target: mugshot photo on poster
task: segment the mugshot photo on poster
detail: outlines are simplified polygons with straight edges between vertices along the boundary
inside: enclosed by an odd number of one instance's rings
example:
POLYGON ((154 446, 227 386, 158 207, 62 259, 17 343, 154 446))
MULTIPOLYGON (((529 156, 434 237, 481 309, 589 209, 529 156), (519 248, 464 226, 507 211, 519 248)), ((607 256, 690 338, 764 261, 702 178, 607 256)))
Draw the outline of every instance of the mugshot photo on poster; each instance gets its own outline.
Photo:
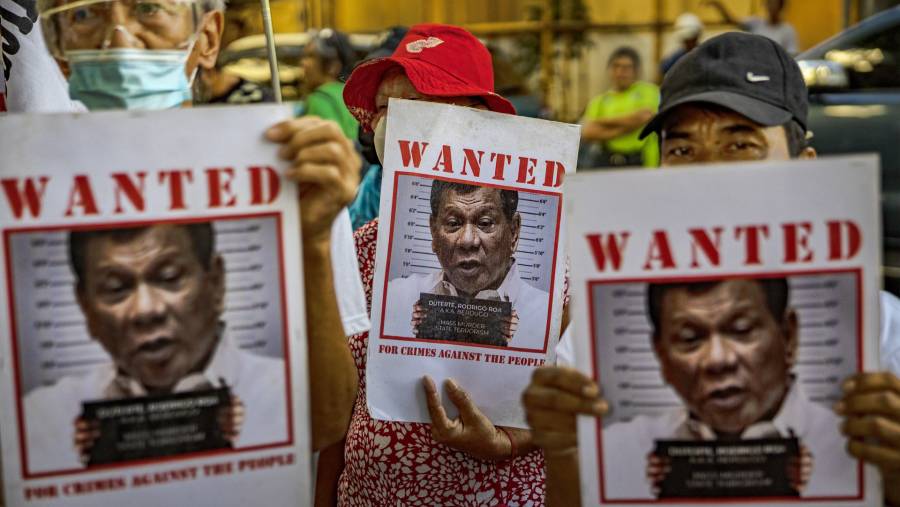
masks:
POLYGON ((601 424, 599 450, 604 491, 608 500, 749 497, 758 498, 858 498, 862 466, 846 452, 846 439, 839 433, 839 419, 830 406, 840 397, 840 380, 859 370, 861 354, 859 274, 857 270, 804 274, 759 274, 754 276, 655 280, 647 282, 594 282, 589 289, 597 372, 612 409, 601 424))
POLYGON ((383 334, 385 339, 396 338, 431 340, 536 350, 544 349, 550 308, 550 292, 555 261, 553 248, 558 230, 559 196, 457 181, 399 174, 397 178, 397 197, 390 255, 383 334))
POLYGON ((23 432, 25 475, 36 476, 83 471, 99 466, 125 465, 134 460, 161 459, 199 452, 245 450, 290 443, 287 352, 280 250, 261 246, 280 244, 280 227, 275 214, 210 221, 181 221, 121 226, 92 226, 61 230, 29 230, 7 234, 16 320, 12 335, 17 350, 16 367, 23 432))

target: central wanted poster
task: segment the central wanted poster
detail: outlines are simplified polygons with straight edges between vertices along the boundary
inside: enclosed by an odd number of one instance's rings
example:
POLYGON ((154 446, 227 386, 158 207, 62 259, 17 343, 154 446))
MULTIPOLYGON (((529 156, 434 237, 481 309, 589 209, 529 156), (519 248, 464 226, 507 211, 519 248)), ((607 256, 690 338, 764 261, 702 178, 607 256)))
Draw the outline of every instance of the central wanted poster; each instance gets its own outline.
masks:
MULTIPOLYGON (((563 310, 565 258, 560 239, 564 225, 562 185, 566 171, 574 171, 579 139, 578 126, 440 104, 392 99, 388 110, 378 242, 372 304, 373 329, 368 344, 367 406, 374 419, 430 423, 421 379, 428 374, 439 386, 450 377, 469 393, 475 403, 495 425, 526 427, 519 399, 534 368, 554 359, 563 310)), ((445 400, 445 408, 455 413, 453 405, 445 400)))
POLYGON ((171 111, 0 116, 0 305, 0 430, 6 506, 185 505, 299 505, 311 497, 311 457, 297 187, 279 175, 283 165, 276 156, 278 146, 263 139, 264 130, 291 115, 285 106, 245 106, 171 111))
POLYGON ((580 417, 578 432, 583 505, 714 504, 736 502, 769 505, 861 506, 882 504, 876 471, 847 454, 847 441, 840 430, 843 419, 832 409, 842 396, 842 384, 855 373, 878 370, 880 247, 878 165, 876 156, 862 156, 812 161, 717 165, 650 172, 624 171, 573 177, 569 182, 570 239, 577 366, 598 381, 611 410, 602 418, 580 417))

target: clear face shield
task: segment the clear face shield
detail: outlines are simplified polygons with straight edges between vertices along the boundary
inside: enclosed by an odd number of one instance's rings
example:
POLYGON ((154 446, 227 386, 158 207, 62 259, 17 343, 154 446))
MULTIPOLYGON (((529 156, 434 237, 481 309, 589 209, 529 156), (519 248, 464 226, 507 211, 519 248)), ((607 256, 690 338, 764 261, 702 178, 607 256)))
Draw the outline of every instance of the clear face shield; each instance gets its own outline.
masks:
POLYGON ((51 53, 68 68, 71 98, 82 101, 90 110, 109 109, 162 109, 176 107, 191 99, 191 86, 185 68, 203 21, 204 12, 200 4, 193 0, 38 0, 44 37, 51 53))
POLYGON ((185 50, 191 45, 199 28, 203 13, 200 5, 195 0, 40 0, 39 5, 43 31, 48 47, 55 57, 66 61, 70 52, 82 50, 126 49, 161 50, 185 50))

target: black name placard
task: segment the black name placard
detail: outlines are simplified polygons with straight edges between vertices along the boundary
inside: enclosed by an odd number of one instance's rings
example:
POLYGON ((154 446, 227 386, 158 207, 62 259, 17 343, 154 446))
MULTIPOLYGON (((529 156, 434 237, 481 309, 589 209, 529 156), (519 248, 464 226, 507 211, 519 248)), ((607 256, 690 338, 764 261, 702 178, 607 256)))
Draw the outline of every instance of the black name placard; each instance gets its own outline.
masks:
POLYGON ((655 455, 669 459, 670 470, 659 485, 659 498, 755 497, 797 497, 800 493, 790 484, 789 468, 799 456, 799 441, 795 438, 776 438, 772 439, 756 439, 724 442, 720 441, 656 441, 655 455))
POLYGON ((419 303, 425 314, 425 318, 418 328, 418 337, 423 338, 502 346, 506 347, 507 343, 503 335, 503 319, 512 316, 512 306, 510 302, 421 293, 419 303))
POLYGON ((83 403, 82 419, 96 422, 99 426, 99 435, 89 452, 88 466, 202 451, 231 448, 230 442, 223 437, 218 415, 230 402, 230 391, 228 387, 166 395, 87 402, 83 403))

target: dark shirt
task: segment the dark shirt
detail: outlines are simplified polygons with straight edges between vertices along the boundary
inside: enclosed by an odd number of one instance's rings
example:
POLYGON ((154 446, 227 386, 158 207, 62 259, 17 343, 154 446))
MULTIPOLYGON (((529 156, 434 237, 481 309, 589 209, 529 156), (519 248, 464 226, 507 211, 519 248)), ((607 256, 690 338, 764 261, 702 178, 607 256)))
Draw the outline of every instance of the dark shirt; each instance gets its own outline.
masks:
POLYGON ((275 102, 274 93, 271 89, 250 81, 241 78, 236 84, 222 95, 212 98, 208 103, 223 104, 249 104, 258 103, 275 102))
POLYGON ((661 61, 660 66, 661 75, 664 76, 675 63, 688 52, 682 47, 677 50, 665 58, 661 61))

